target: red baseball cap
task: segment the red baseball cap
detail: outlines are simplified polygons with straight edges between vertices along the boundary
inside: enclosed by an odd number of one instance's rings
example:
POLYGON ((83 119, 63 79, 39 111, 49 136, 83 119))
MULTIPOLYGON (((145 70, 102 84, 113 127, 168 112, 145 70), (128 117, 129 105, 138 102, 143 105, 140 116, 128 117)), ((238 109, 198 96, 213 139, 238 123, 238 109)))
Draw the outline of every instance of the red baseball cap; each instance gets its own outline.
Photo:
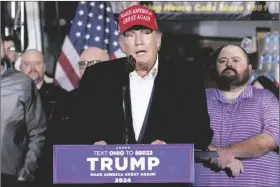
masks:
POLYGON ((119 20, 119 32, 122 33, 126 31, 128 29, 132 27, 137 25, 141 25, 151 29, 154 30, 158 30, 158 27, 154 12, 153 11, 153 10, 144 6, 140 5, 133 5, 129 7, 121 12, 120 12, 118 20, 119 20))

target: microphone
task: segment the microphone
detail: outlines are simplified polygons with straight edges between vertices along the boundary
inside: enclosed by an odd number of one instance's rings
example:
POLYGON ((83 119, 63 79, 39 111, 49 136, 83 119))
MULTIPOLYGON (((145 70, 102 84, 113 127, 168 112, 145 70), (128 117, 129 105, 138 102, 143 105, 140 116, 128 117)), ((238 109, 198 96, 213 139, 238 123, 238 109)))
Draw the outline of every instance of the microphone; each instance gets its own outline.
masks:
MULTIPOLYGON (((130 112, 127 106, 129 106, 129 101, 126 100, 126 95, 129 84, 129 81, 127 81, 125 85, 122 87, 122 91, 123 109, 125 125, 124 140, 124 144, 128 144, 129 138, 128 131, 129 119, 128 119, 130 112)), ((124 66, 126 72, 129 73, 133 72, 135 69, 136 60, 135 59, 132 55, 129 55, 126 60, 124 66)))
POLYGON ((127 56, 129 57, 125 57, 127 58, 124 66, 126 72, 129 73, 133 72, 135 69, 136 60, 135 59, 132 55, 127 56))

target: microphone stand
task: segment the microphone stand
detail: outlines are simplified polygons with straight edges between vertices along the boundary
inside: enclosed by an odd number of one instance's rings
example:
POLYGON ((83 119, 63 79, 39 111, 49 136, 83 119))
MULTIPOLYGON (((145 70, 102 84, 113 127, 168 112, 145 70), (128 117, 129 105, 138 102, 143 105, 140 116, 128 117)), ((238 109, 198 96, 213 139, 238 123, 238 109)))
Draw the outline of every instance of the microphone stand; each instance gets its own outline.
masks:
POLYGON ((128 127, 127 112, 126 103, 125 99, 125 95, 127 87, 127 85, 125 85, 124 87, 123 85, 122 91, 123 109, 124 116, 125 126, 124 139, 124 143, 127 144, 128 144, 128 139, 129 141, 128 134, 128 127))
MULTIPOLYGON (((128 144, 129 139, 128 130, 128 116, 129 112, 127 107, 125 106, 128 106, 126 100, 126 94, 129 82, 126 81, 126 84, 123 86, 122 91, 122 97, 123 103, 122 101, 124 117, 125 124, 124 141, 125 144, 128 144)), ((125 70, 128 74, 134 71, 135 69, 136 60, 134 59, 132 55, 131 55, 127 57, 126 62, 124 66, 125 70)))

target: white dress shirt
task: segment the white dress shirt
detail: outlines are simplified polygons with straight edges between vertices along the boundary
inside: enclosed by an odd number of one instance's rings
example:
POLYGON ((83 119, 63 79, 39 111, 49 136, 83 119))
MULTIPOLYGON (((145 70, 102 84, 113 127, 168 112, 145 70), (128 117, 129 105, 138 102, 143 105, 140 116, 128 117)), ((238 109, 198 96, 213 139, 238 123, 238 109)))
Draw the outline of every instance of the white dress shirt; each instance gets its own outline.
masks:
POLYGON ((131 106, 132 110, 133 126, 135 135, 135 139, 138 140, 143 124, 145 118, 151 95, 154 83, 154 81, 158 71, 158 56, 156 62, 156 63, 148 74, 148 75, 143 78, 142 77, 138 75, 136 71, 131 72, 129 76, 130 76, 130 86, 131 106))

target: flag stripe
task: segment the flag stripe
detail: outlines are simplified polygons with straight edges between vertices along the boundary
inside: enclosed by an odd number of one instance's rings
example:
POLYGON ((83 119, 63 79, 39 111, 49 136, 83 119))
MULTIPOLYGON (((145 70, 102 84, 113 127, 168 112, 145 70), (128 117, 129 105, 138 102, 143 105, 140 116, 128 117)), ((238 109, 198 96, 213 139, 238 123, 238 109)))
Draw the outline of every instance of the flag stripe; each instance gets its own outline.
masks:
POLYGON ((65 39, 62 49, 64 54, 68 57, 67 58, 73 67, 74 70, 77 75, 79 75, 79 70, 78 66, 79 56, 80 56, 77 52, 77 50, 76 50, 68 36, 66 36, 65 39))
POLYGON ((63 87, 65 90, 70 91, 75 88, 74 87, 72 83, 71 83, 69 78, 68 78, 60 64, 62 63, 57 63, 56 70, 56 71, 55 84, 57 84, 63 87))
POLYGON ((63 85, 64 89, 68 90, 70 89, 71 90, 76 87, 77 87, 79 80, 79 73, 77 63, 79 59, 79 55, 77 53, 68 37, 69 36, 66 36, 62 49, 62 51, 58 60, 59 63, 56 65, 59 65, 61 70, 62 71, 58 72, 56 70, 56 76, 55 78, 60 85, 63 85), (65 79, 69 79, 68 80, 67 82, 69 82, 73 85, 69 87, 69 83, 66 83, 65 84, 65 79), (63 73, 60 72, 63 71, 63 73), (64 85, 66 84, 67 86, 64 85))
POLYGON ((60 64, 66 75, 71 83, 72 83, 73 87, 76 87, 78 85, 79 79, 79 78, 75 71, 73 67, 67 58, 67 56, 63 53, 65 52, 62 52, 59 58, 59 60, 60 64))

